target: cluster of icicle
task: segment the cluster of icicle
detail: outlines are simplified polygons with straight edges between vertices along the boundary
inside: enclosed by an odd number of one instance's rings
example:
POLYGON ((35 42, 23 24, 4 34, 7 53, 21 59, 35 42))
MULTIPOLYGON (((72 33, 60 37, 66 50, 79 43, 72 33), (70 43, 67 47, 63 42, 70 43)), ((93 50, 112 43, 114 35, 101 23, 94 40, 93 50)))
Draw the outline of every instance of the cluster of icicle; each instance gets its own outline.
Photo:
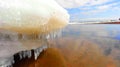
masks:
MULTIPOLYGON (((14 56, 10 56, 12 57, 1 59, 0 60, 0 67, 11 67, 13 66, 11 65, 15 63, 14 56)), ((30 50, 26 51, 23 51, 18 53, 19 55, 20 60, 26 58, 31 58, 32 56, 32 51, 30 50)), ((37 58, 43 50, 47 49, 48 47, 49 46, 45 45, 39 48, 35 49, 34 50, 34 57, 36 61, 37 59, 37 58)))
MULTIPOLYGON (((48 44, 47 43, 45 44, 43 44, 43 46, 36 48, 37 49, 26 50, 24 52, 24 50, 17 53, 19 57, 20 61, 21 60, 25 58, 31 58, 32 56, 32 50, 34 51, 34 58, 36 61, 38 57, 42 51, 48 48, 48 44)), ((8 42, 8 40, 13 42, 17 40, 19 40, 18 34, 7 32, 1 33, 0 31, 0 41, 4 41, 7 40, 8 42)), ((12 56, 11 56, 4 58, 0 57, 0 67, 14 67, 12 66, 15 62, 15 58, 14 60, 15 54, 12 56)), ((61 30, 53 32, 52 32, 48 34, 44 35, 41 35, 41 34, 36 38, 41 40, 42 39, 46 39, 46 43, 49 38, 50 39, 53 39, 57 37, 61 36, 62 31, 61 30)), ((30 38, 28 36, 24 35, 23 34, 21 39, 25 40, 29 40, 30 38)))

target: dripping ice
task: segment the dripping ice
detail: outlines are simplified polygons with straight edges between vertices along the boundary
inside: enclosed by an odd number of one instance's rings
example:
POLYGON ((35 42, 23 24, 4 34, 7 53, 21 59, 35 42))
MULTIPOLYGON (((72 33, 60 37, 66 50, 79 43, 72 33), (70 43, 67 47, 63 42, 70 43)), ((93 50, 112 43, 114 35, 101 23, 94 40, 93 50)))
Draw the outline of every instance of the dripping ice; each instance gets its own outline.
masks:
MULTIPOLYGON (((43 35, 40 34, 36 39, 39 40, 43 39, 46 40, 46 44, 42 44, 44 45, 35 49, 34 48, 30 50, 22 50, 19 52, 17 52, 15 53, 14 51, 14 55, 11 51, 12 54, 10 54, 5 57, 4 58, 1 54, 3 53, 0 53, 0 67, 13 67, 11 66, 15 63, 14 56, 16 54, 17 53, 19 56, 20 60, 26 58, 31 58, 32 56, 32 51, 31 50, 35 51, 34 52, 34 58, 36 61, 41 52, 49 47, 47 43, 48 38, 49 39, 53 39, 57 37, 61 36, 62 31, 60 30, 58 31, 52 32, 48 34, 41 34, 43 35)), ((6 41, 14 42, 15 41, 19 41, 19 38, 18 33, 12 32, 6 31, 8 32, 4 31, 0 31, 0 42, 0 47, 8 45, 9 44, 3 43, 1 43, 1 42, 6 41)), ((22 34, 22 36, 21 40, 28 40, 35 39, 34 37, 31 37, 27 35, 22 34)), ((3 49, 1 48, 0 48, 1 51, 3 49)), ((9 45, 10 47, 10 44, 9 45)))

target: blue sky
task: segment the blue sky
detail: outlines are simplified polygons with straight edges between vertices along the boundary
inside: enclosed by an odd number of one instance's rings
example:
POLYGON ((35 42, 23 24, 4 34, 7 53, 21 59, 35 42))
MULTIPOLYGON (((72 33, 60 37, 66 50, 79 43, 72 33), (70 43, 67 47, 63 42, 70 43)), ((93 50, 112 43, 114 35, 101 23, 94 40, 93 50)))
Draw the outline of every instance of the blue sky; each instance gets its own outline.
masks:
POLYGON ((57 0, 60 5, 61 5, 66 9, 67 9, 69 14, 70 14, 71 17, 70 18, 71 21, 78 21, 82 19, 100 19, 98 18, 102 19, 100 18, 104 19, 102 18, 107 19, 116 18, 120 18, 120 0, 57 0))

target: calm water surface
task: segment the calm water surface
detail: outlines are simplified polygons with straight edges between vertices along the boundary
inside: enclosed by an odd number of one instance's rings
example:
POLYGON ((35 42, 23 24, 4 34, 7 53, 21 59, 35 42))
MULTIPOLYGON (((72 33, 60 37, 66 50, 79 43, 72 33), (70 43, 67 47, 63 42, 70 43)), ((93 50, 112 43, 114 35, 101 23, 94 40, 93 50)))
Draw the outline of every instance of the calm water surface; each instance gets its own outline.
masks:
MULTIPOLYGON (((74 42, 73 47, 76 47, 75 50, 78 50, 80 52, 79 50, 81 50, 80 48, 84 47, 82 48, 84 49, 83 53, 87 52, 86 55, 87 56, 88 54, 88 57, 90 53, 94 55, 91 56, 94 56, 94 59, 96 59, 100 60, 98 59, 102 57, 96 58, 95 57, 97 57, 95 53, 90 50, 92 50, 97 52, 97 50, 100 55, 99 51, 101 51, 101 55, 102 54, 106 57, 110 59, 108 60, 112 59, 113 60, 109 61, 108 62, 108 67, 115 67, 120 67, 120 63, 119 65, 120 61, 120 25, 116 24, 97 24, 85 25, 75 24, 73 25, 68 25, 63 31, 63 40, 66 36, 66 38, 70 38, 68 40, 71 38, 72 39, 74 39, 69 41, 74 42), (86 47, 81 46, 81 44, 85 44, 84 46, 86 47), (113 66, 112 66, 112 61, 113 62, 113 66), (87 45, 88 43, 89 45, 89 46, 87 45), (111 62, 110 64, 109 62, 110 62, 111 62)), ((99 65, 97 66, 93 65, 89 66, 91 65, 88 66, 92 67, 90 66, 95 67, 101 66, 99 65)), ((90 59, 92 60, 89 59, 92 63, 93 60, 93 63, 95 63, 94 60, 90 59)), ((104 59, 104 61, 106 60, 108 59, 104 59)), ((88 62, 88 61, 89 60, 85 61, 88 62)), ((77 61, 80 62, 82 61, 77 61)), ((101 63, 103 62, 98 62, 101 63)), ((78 56, 80 56, 79 54, 78 56)), ((80 64, 82 64, 81 62, 80 64)), ((72 52, 72 49, 71 50, 72 52)), ((86 64, 87 66, 87 63, 86 64)))

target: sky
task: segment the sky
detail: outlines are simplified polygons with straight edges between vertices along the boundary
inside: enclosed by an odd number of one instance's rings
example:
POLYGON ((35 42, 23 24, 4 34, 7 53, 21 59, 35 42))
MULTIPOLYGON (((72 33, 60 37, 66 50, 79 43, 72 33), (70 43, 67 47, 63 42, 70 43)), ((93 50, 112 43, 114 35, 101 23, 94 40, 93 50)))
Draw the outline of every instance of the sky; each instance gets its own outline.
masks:
POLYGON ((82 20, 86 19, 84 20, 97 19, 109 19, 113 18, 111 19, 116 19, 120 18, 120 0, 56 0, 59 4, 67 10, 70 15, 70 20, 73 21, 78 21, 82 20))

